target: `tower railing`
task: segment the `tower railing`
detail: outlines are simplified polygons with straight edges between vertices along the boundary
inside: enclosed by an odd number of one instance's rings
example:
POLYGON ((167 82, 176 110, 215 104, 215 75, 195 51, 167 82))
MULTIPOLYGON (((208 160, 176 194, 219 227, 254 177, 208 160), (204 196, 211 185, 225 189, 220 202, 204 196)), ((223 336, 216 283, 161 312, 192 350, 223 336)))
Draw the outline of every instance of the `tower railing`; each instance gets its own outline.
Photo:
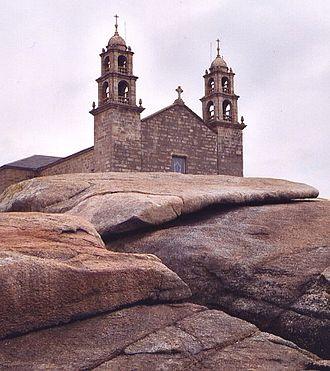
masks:
POLYGON ((119 96, 118 98, 118 102, 121 103, 125 104, 129 104, 129 98, 124 96, 119 96))
POLYGON ((127 71, 127 67, 119 67, 118 69, 120 73, 125 73, 126 74, 128 70, 127 71))
POLYGON ((226 121, 232 121, 232 116, 227 114, 223 114, 223 120, 226 121))

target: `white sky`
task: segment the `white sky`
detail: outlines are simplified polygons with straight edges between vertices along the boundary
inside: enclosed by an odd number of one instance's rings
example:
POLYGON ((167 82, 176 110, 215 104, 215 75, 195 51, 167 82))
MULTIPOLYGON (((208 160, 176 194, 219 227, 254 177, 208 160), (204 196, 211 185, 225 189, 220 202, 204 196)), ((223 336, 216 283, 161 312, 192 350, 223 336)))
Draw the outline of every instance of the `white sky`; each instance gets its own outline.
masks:
POLYGON ((200 0, 125 1, 85 0, 1 0, 0 26, 1 55, 0 64, 0 103, 1 107, 0 136, 0 165, 35 154, 65 156, 93 145, 93 118, 89 113, 92 101, 97 99, 97 85, 95 80, 100 74, 99 53, 113 33, 114 14, 119 13, 119 32, 124 37, 126 24, 126 41, 135 53, 134 72, 140 78, 137 82, 137 99, 142 98, 146 116, 172 103, 176 97, 175 89, 179 84, 184 88, 183 99, 188 106, 201 116, 201 104, 199 100, 203 95, 203 73, 210 63, 210 41, 215 55, 215 38, 221 38, 221 54, 236 74, 235 85, 239 100, 239 115, 244 115, 247 127, 244 131, 245 176, 262 176, 282 178, 309 183, 321 191, 321 196, 330 197, 330 143, 329 139, 330 55, 330 0, 282 0, 200 0))

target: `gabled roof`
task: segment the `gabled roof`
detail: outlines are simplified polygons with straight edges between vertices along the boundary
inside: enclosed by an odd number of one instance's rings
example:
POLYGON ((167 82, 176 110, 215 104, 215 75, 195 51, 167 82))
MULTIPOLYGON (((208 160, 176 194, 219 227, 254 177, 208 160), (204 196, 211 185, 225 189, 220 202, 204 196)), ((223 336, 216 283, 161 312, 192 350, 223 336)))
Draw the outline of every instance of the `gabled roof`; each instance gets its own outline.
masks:
POLYGON ((14 162, 6 164, 0 167, 0 169, 15 169, 35 171, 39 171, 65 161, 83 154, 94 149, 94 146, 88 148, 75 153, 65 157, 59 157, 39 155, 34 155, 14 162))
POLYGON ((34 155, 17 161, 6 164, 0 167, 0 169, 3 168, 13 168, 25 170, 30 170, 35 171, 42 167, 49 165, 61 159, 61 157, 48 156, 40 155, 34 155))
POLYGON ((57 160, 53 162, 40 167, 39 170, 43 170, 48 167, 50 167, 57 164, 65 161, 79 156, 85 153, 93 150, 94 148, 94 146, 90 146, 92 147, 89 147, 80 151, 65 157, 61 157, 57 158, 57 160))
POLYGON ((174 103, 144 118, 140 121, 146 121, 154 117, 155 116, 160 114, 176 106, 183 107, 196 117, 199 120, 204 124, 204 123, 203 119, 187 106, 183 103, 178 103, 174 102, 174 103))

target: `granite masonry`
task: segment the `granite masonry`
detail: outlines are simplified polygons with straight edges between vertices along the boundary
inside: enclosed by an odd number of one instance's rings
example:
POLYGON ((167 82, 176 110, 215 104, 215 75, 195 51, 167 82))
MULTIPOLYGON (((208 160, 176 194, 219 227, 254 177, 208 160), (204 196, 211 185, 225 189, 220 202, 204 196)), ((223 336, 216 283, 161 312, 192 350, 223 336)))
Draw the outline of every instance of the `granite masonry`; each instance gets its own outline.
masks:
POLYGON ((185 105, 181 96, 183 91, 180 86, 176 90, 178 96, 173 104, 143 119, 140 116, 143 110, 142 101, 136 102, 136 77, 133 73, 133 52, 118 32, 118 26, 116 22, 115 32, 101 53, 101 76, 96 80, 98 84, 98 104, 94 103, 90 112, 94 117, 94 146, 64 158, 36 155, 4 165, 0 169, 0 193, 11 184, 35 177, 59 174, 114 171, 155 172, 167 172, 171 171, 190 174, 218 174, 243 176, 243 155, 242 132, 245 127, 243 116, 238 122, 237 102, 238 97, 234 92, 234 74, 220 55, 219 40, 217 50, 217 56, 204 75, 205 87, 204 95, 201 99, 203 112, 203 119, 185 105))

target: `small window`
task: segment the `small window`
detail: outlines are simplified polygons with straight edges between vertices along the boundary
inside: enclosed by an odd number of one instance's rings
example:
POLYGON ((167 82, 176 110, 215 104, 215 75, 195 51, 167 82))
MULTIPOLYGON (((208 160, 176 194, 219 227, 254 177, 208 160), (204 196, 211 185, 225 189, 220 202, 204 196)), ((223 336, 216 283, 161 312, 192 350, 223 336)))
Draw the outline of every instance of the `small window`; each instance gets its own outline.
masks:
POLYGON ((186 173, 186 158, 182 156, 177 156, 173 155, 172 158, 171 170, 174 172, 181 173, 186 173))

